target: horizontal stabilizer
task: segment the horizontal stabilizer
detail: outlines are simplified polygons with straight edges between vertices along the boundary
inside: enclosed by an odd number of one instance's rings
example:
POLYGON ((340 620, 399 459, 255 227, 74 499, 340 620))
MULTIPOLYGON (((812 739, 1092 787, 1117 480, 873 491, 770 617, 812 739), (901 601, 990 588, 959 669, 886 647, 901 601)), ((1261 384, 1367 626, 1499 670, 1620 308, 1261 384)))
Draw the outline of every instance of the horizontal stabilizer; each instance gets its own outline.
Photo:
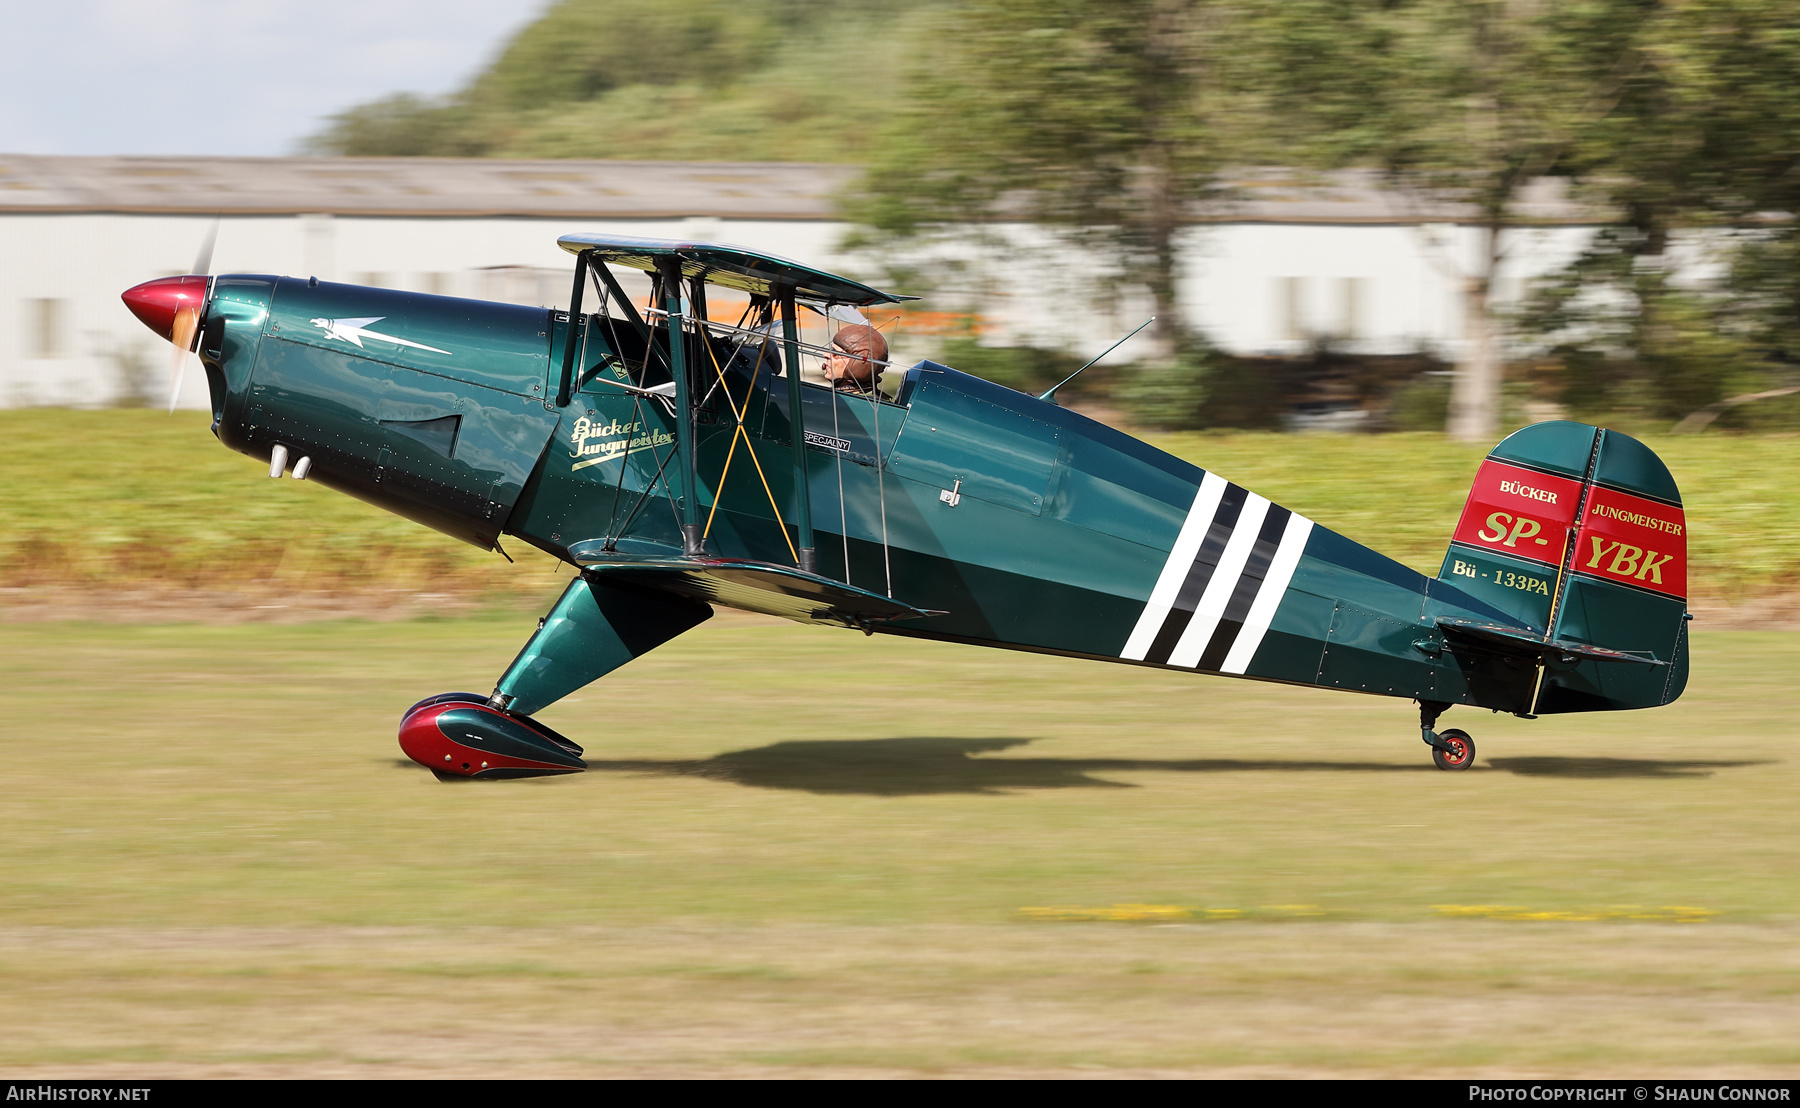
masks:
POLYGON ((945 613, 911 606, 890 598, 790 566, 739 558, 645 556, 606 552, 597 543, 576 545, 569 554, 587 573, 599 575, 612 582, 634 584, 704 601, 805 622, 864 628, 870 625, 931 616, 945 613))
POLYGON ((1566 662, 1582 659, 1635 663, 1662 666, 1669 663, 1639 654, 1562 640, 1543 638, 1528 631, 1455 619, 1438 619, 1437 624, 1449 639, 1472 640, 1503 652, 1539 660, 1553 655, 1566 662))

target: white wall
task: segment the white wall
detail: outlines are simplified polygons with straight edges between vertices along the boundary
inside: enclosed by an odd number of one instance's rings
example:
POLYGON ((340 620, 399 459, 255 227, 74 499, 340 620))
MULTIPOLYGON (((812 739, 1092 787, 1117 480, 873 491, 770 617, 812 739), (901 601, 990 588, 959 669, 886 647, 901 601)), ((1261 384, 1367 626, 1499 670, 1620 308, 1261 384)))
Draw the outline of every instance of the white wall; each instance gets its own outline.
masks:
MULTIPOLYGON (((1186 237, 1183 297, 1188 319, 1228 349, 1246 353, 1298 351, 1313 333, 1340 333, 1348 323, 1351 348, 1373 353, 1432 348, 1453 358, 1463 335, 1458 271, 1468 272, 1480 244, 1472 228, 1446 228, 1439 249, 1425 232, 1407 227, 1259 223, 1197 226, 1186 237)), ((728 241, 865 278, 880 271, 875 259, 846 256, 838 248, 847 227, 825 221, 482 219, 232 216, 221 219, 211 271, 275 273, 566 307, 571 258, 555 245, 559 234, 581 231, 728 241)), ((171 351, 128 313, 118 295, 137 282, 188 270, 212 220, 198 215, 8 214, 0 222, 0 405, 105 406, 122 391, 121 359, 145 365, 152 395, 167 396, 171 351), (54 324, 46 351, 43 323, 54 324)), ((959 255, 964 268, 949 270, 923 308, 978 311, 995 325, 989 340, 1063 346, 1090 357, 1149 315, 1147 302, 1096 295, 1092 275, 1104 266, 1033 228, 1013 225, 994 232, 1008 247, 998 253, 970 239, 941 256, 959 255)), ((1587 228, 1559 228, 1516 235, 1498 289, 1515 297, 1527 278, 1559 266, 1587 239, 1587 228)), ((904 363, 931 353, 936 341, 900 327, 891 357, 904 363)), ((181 407, 205 408, 205 386, 197 367, 190 366, 180 397, 181 407)), ((1141 356, 1129 343, 1112 360, 1141 356)))

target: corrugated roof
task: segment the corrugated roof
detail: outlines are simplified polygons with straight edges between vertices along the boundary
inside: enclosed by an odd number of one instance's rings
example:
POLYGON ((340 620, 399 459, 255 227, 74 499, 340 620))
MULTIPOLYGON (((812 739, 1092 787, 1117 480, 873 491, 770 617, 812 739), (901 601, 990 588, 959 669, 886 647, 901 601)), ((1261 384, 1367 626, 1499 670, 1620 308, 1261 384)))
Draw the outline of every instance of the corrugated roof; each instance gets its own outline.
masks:
MULTIPOLYGON (((1362 168, 1317 173, 1276 168, 1239 170, 1223 178, 1224 197, 1206 209, 1195 221, 1348 224, 1401 224, 1473 222, 1481 216, 1477 206, 1444 196, 1423 196, 1386 187, 1381 172, 1362 168)), ((1598 209, 1573 200, 1566 178, 1537 178, 1518 191, 1512 206, 1511 219, 1525 223, 1589 225, 1605 221, 1598 209)))
POLYGON ((586 160, 524 160, 441 158, 341 158, 95 157, 2 155, 0 159, 0 211, 375 215, 456 217, 533 216, 584 218, 661 218, 703 215, 723 218, 820 220, 834 217, 830 196, 856 172, 846 166, 749 163, 669 163, 586 160))
MULTIPOLYGON (((790 163, 708 163, 450 158, 274 158, 0 155, 0 213, 102 212, 248 215, 322 213, 351 216, 638 218, 714 217, 727 219, 828 220, 839 218, 833 198, 851 183, 858 170, 845 165, 790 163)), ((1361 169, 1311 175, 1276 169, 1242 171, 1226 179, 1226 199, 1191 213, 1192 222, 1398 224, 1469 221, 1476 213, 1472 205, 1443 201, 1418 201, 1384 188, 1379 174, 1361 169)), ((1571 200, 1562 181, 1544 178, 1523 191, 1514 218, 1550 224, 1592 224, 1601 217, 1571 200)))

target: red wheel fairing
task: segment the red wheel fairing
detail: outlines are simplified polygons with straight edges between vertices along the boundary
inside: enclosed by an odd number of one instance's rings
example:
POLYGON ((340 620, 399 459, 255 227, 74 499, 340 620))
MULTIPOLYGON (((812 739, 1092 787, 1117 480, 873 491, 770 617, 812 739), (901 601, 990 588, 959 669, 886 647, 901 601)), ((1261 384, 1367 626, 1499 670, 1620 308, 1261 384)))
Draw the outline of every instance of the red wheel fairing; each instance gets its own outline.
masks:
POLYGON ((401 723, 398 743, 410 758, 442 776, 501 778, 576 773, 587 767, 569 748, 574 746, 532 721, 515 717, 483 705, 455 700, 417 707, 401 723))
POLYGON ((467 692, 448 692, 428 697, 412 705, 402 713, 402 724, 414 713, 433 705, 457 703, 464 704, 485 704, 489 701, 487 697, 477 693, 467 692))

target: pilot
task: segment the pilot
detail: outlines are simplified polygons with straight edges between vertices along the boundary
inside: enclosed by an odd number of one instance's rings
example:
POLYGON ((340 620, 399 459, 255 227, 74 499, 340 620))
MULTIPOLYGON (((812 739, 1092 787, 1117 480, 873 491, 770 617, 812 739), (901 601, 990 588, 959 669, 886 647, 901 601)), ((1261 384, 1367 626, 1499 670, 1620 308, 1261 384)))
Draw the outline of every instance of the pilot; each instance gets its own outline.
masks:
POLYGON ((852 393, 868 395, 877 392, 884 363, 888 355, 888 346, 885 337, 875 328, 866 324, 852 324, 841 328, 831 339, 831 350, 823 366, 824 375, 833 388, 852 393))

